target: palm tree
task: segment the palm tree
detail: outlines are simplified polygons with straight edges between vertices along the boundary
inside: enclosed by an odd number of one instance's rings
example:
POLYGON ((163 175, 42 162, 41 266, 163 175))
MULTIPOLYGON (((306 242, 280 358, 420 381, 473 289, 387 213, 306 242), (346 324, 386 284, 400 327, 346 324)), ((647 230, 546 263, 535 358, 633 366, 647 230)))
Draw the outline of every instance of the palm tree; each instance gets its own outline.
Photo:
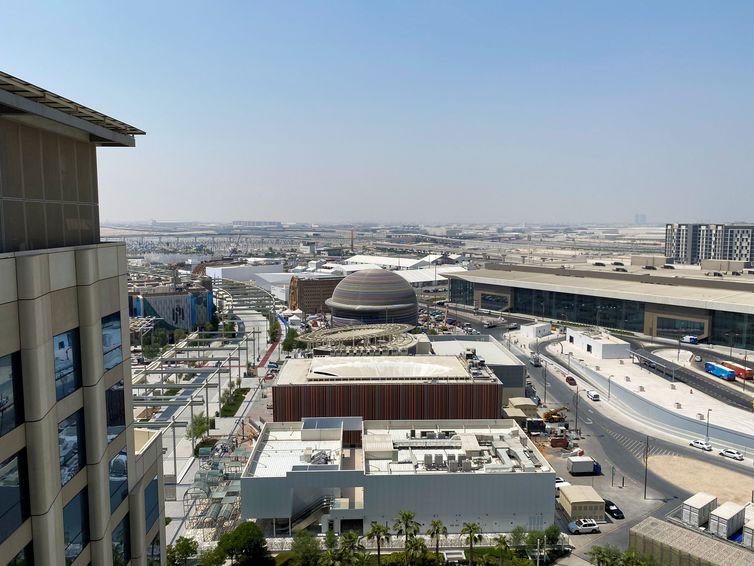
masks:
POLYGON ((428 529, 426 534, 430 537, 430 539, 435 541, 435 560, 436 564, 439 564, 439 544, 440 538, 448 535, 448 530, 441 520, 436 519, 431 521, 430 527, 428 529))
POLYGON ((473 555, 473 546, 475 542, 481 542, 482 539, 481 528, 478 523, 473 522, 471 523, 464 523, 459 534, 466 535, 466 539, 469 544, 469 564, 473 566, 474 562, 473 555))
POLYGON ((355 554, 364 550, 364 546, 361 542, 361 538, 355 531, 349 531, 340 536, 340 553, 343 563, 347 565, 350 565, 355 554))
MULTIPOLYGON (((408 511, 401 511, 393 526, 396 535, 400 536, 404 536, 404 551, 407 546, 409 538, 413 538, 419 533, 420 527, 419 523, 415 519, 415 513, 408 511)), ((406 559, 406 564, 408 564, 408 556, 406 559)))
POLYGON ((417 564, 425 555, 427 551, 427 547, 425 541, 421 538, 412 537, 407 542, 404 552, 407 566, 417 564))
POLYGON ((500 552, 500 566, 504 566, 504 558, 509 549, 509 544, 508 539, 504 533, 495 537, 493 541, 495 544, 495 549, 500 552))
POLYGON ((327 549, 322 555, 317 563, 321 566, 345 566, 340 556, 340 552, 335 549, 327 549))
POLYGON ((371 561, 371 555, 367 552, 362 551, 355 553, 351 562, 352 566, 371 566, 372 562, 371 561))
POLYGON ((370 527, 366 534, 366 538, 370 541, 375 541, 377 548, 377 566, 381 566, 381 544, 390 542, 390 532, 386 526, 376 522, 372 522, 370 527))

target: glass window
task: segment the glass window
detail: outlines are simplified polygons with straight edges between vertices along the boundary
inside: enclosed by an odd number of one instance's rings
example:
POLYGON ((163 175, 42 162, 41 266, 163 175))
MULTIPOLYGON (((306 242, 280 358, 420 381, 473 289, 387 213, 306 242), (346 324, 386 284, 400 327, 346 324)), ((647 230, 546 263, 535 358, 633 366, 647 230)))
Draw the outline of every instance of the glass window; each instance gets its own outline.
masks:
POLYGON ((23 549, 10 561, 9 566, 33 566, 33 547, 32 543, 30 543, 23 549))
POLYGON ((109 468, 110 497, 111 507, 111 512, 114 512, 120 504, 128 495, 127 457, 127 452, 125 447, 110 461, 109 468))
POLYGON ((112 530, 112 548, 113 566, 125 566, 129 561, 131 557, 130 552, 130 539, 129 516, 127 513, 122 521, 112 530))
POLYGON ((656 335, 662 337, 677 339, 687 335, 700 336, 704 334, 704 323, 699 321, 690 320, 686 320, 678 318, 661 317, 657 316, 657 327, 655 331, 656 335))
POLYGON ((109 370, 119 364, 123 361, 122 350, 122 341, 120 313, 117 312, 102 318, 102 339, 104 363, 104 367, 105 371, 109 370))
POLYGON ((158 530, 150 544, 149 544, 147 556, 147 566, 161 566, 160 532, 158 530))
POLYGON ((125 428, 125 402, 124 381, 121 380, 106 391, 106 406, 107 432, 108 442, 110 442, 120 434, 125 428))
POLYGON ((74 329, 58 335, 53 338, 56 391, 57 400, 61 399, 73 392, 81 386, 81 367, 80 354, 79 329, 74 329))
POLYGON ((29 515, 26 469, 25 462, 25 454, 23 451, 0 463, 0 542, 5 541, 24 521, 29 515))
POLYGON ((145 524, 145 530, 147 533, 159 516, 160 508, 159 510, 158 489, 158 480, 156 476, 149 484, 144 491, 145 505, 145 515, 146 519, 145 524))
POLYGON ((0 437, 20 424, 23 420, 23 403, 21 397, 21 378, 20 356, 19 352, 0 357, 0 437))
POLYGON ((82 408, 80 410, 60 422, 58 426, 61 485, 64 485, 80 471, 85 466, 84 412, 82 408))
POLYGON ((70 565, 79 555, 89 542, 88 507, 88 496, 87 489, 83 488, 63 509, 64 534, 65 554, 66 565, 70 565))
POLYGON ((508 309, 508 297, 506 296, 485 293, 481 293, 480 300, 481 298, 481 309, 500 311, 508 309))

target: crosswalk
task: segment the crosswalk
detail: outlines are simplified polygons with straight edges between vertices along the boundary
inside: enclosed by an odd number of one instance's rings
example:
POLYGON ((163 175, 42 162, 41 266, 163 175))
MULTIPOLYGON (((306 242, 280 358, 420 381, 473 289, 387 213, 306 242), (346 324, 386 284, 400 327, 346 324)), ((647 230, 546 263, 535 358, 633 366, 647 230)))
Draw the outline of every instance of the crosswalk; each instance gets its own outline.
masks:
MULTIPOLYGON (((628 452, 639 460, 643 460, 645 451, 646 443, 643 441, 628 437, 615 431, 607 430, 607 434, 610 436, 628 452)), ((650 439, 649 456, 678 456, 678 452, 668 448, 660 446, 654 446, 650 439)))

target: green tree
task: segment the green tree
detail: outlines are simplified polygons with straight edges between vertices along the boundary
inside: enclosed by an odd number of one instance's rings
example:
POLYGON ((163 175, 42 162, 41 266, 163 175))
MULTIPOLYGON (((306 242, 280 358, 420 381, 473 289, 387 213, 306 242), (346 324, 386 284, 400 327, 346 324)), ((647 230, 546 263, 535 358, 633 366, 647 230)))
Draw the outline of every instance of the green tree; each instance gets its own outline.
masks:
POLYGON ((196 555, 198 548, 198 542, 191 538, 183 537, 179 537, 176 541, 174 545, 168 545, 167 554, 167 559, 169 566, 186 566, 188 559, 196 555))
POLYGON ((174 331, 173 335, 173 339, 176 344, 185 339, 187 335, 186 331, 183 329, 179 328, 174 331))
POLYGON ((199 555, 199 559, 198 566, 221 566, 224 564, 226 557, 222 550, 218 548, 214 548, 214 549, 202 551, 199 555))
POLYGON ((423 560, 427 552, 427 546, 425 542, 422 538, 412 537, 407 542, 404 552, 406 563, 407 565, 416 566, 423 560))
MULTIPOLYGON (((406 547, 409 539, 414 537, 419 533, 420 527, 419 523, 415 519, 415 513, 410 511, 400 511, 399 516, 394 523, 393 528, 397 536, 404 536, 404 550, 406 547)), ((408 566, 408 554, 406 554, 406 563, 408 566)))
POLYGON ((525 544, 526 538, 526 531, 524 527, 520 525, 516 525, 511 531, 509 536, 510 546, 514 548, 515 550, 520 552, 521 547, 525 544))
POLYGON ((386 526, 376 522, 372 522, 369 529, 366 534, 366 538, 370 541, 375 541, 377 549, 377 566, 381 566, 381 545, 390 541, 390 532, 386 526))
POLYGON ((210 418, 201 411, 199 414, 195 415, 186 430, 186 435, 188 438, 201 439, 210 429, 210 418))
POLYGON ((294 537, 291 549, 293 554, 293 558, 292 562, 293 566, 317 566, 322 553, 319 542, 308 530, 304 529, 296 533, 294 537))
POLYGON ((545 538, 548 546, 553 547, 559 543, 561 535, 561 531, 558 525, 553 523, 547 527, 544 532, 545 538))
POLYGON ((321 556, 318 563, 318 566, 345 566, 341 559, 340 552, 336 549, 332 548, 328 548, 321 556))
POLYGON ((440 538, 447 536, 448 530, 441 520, 437 519, 431 521, 430 527, 428 528, 426 533, 435 544, 435 563, 439 565, 439 550, 440 538))
POLYGON ((282 343, 283 351, 290 352, 295 349, 302 349, 306 347, 305 343, 298 339, 299 335, 295 329, 289 328, 286 336, 282 343))
POLYGON ((459 533, 466 536, 466 541, 469 545, 469 564, 473 566, 474 562, 473 551, 474 543, 481 542, 482 540, 481 528, 479 524, 475 522, 464 523, 459 533))
POLYGON ((347 565, 351 564, 355 554, 364 550, 364 546, 361 542, 361 538, 355 531, 348 531, 340 536, 340 551, 343 562, 347 565))
POLYGON ((351 562, 352 566, 371 566, 372 562, 370 553, 364 551, 360 551, 355 554, 351 562))
POLYGON ((599 566, 620 566, 622 559, 622 553, 618 548, 608 545, 602 547, 593 545, 587 553, 591 562, 599 566))
POLYGON ((526 546, 527 550, 532 551, 536 550, 539 544, 541 548, 541 543, 544 543, 545 536, 543 532, 534 530, 527 533, 526 542, 526 546))
POLYGON ((324 543, 325 549, 330 550, 337 550, 339 545, 339 541, 337 536, 334 531, 331 529, 327 531, 325 536, 324 543))
POLYGON ((494 548, 499 552, 500 556, 500 560, 499 562, 500 566, 504 566, 504 559, 509 550, 509 545, 508 538, 503 534, 497 536, 492 540, 495 544, 494 548))
POLYGON ((260 528, 253 522, 247 521, 242 523, 232 531, 222 535, 217 545, 231 560, 232 564, 240 566, 274 566, 274 561, 267 547, 266 540, 260 528))

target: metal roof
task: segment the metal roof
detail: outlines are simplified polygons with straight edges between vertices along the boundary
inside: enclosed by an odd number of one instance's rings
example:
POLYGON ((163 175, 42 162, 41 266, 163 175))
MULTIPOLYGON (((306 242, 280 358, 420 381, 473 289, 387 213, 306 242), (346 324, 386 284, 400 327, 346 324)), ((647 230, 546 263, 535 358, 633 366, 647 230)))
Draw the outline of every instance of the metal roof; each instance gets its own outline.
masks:
POLYGON ((129 136, 140 135, 145 135, 144 131, 61 96, 4 72, 0 71, 0 91, 4 91, 28 100, 118 134, 129 136))

